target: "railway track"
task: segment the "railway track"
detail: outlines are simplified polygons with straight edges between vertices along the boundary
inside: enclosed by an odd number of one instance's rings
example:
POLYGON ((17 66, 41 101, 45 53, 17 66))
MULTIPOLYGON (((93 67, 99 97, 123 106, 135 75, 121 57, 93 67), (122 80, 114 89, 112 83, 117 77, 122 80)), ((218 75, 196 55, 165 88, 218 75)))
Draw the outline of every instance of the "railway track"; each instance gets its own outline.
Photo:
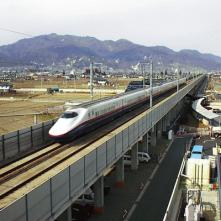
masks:
MULTIPOLYGON (((80 151, 120 126, 146 110, 150 106, 144 105, 140 108, 132 111, 120 117, 120 121, 119 118, 111 122, 107 125, 105 125, 92 132, 73 141, 67 144, 61 144, 57 143, 53 144, 48 147, 18 161, 0 169, 0 208, 2 208, 1 201, 2 200, 26 184, 60 164, 80 151)), ((154 100, 153 104, 155 104, 164 99, 173 93, 177 89, 173 89, 175 90, 165 94, 154 100)))

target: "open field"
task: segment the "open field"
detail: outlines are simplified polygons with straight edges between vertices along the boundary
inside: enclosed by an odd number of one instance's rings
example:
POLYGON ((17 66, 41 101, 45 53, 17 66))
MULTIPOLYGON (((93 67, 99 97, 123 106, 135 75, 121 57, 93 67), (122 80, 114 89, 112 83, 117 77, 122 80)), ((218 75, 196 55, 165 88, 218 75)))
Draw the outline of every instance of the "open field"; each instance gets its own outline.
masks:
MULTIPOLYGON (((16 99, 12 101, 0 101, 0 115, 9 115, 22 114, 35 113, 43 111, 47 108, 55 105, 59 105, 61 103, 40 103, 32 102, 31 99, 27 100, 16 100, 16 99)), ((33 115, 30 115, 26 116, 18 116, 0 117, 0 134, 4 134, 18 129, 33 125, 34 121, 34 117, 33 115)), ((39 116, 39 121, 43 121, 42 116, 39 116)), ((52 117, 56 117, 54 116, 48 116, 49 118, 52 117)))
POLYGON ((219 81, 221 80, 217 81, 214 83, 214 87, 216 91, 221 92, 221 81, 219 81))
MULTIPOLYGON (((51 79, 35 80, 18 80, 14 82, 13 83, 15 89, 22 88, 47 88, 57 86, 62 89, 63 88, 83 89, 87 89, 89 88, 88 85, 89 79, 67 80, 69 81, 62 79, 64 78, 49 78, 51 79)), ((127 86, 129 82, 133 80, 137 80, 138 79, 118 78, 112 78, 107 80, 111 83, 109 84, 111 85, 103 86, 100 85, 94 87, 96 88, 101 89, 126 89, 127 86)))
MULTIPOLYGON (((9 132, 33 125, 34 123, 34 115, 18 116, 14 116, 4 117, 1 115, 29 114, 32 113, 46 112, 50 112, 38 115, 38 122, 46 121, 58 117, 63 111, 63 107, 64 103, 68 101, 72 101, 76 103, 80 103, 85 102, 91 100, 90 94, 86 93, 59 93, 49 94, 41 92, 33 93, 34 92, 26 93, 6 94, 4 96, 0 96, 0 134, 5 134, 9 132)), ((66 81, 60 78, 50 78, 52 79, 32 80, 18 80, 13 83, 13 89, 26 88, 48 88, 52 87, 57 86, 61 89, 67 88, 88 89, 88 84, 89 79, 82 79, 71 81, 66 81)), ((94 86, 94 88, 99 89, 119 89, 125 89, 130 81, 138 79, 131 79, 117 78, 115 79, 109 79, 111 86, 94 86)), ((114 94, 108 94, 101 93, 97 94, 94 94, 94 99, 98 99, 109 96, 114 96, 114 94)))
MULTIPOLYGON (((61 112, 63 112, 63 104, 67 101, 73 101, 77 103, 88 101, 91 99, 89 94, 83 93, 84 94, 76 93, 56 93, 52 95, 44 93, 46 94, 17 94, 12 97, 5 96, 0 98, 0 134, 5 134, 11 131, 14 131, 26 127, 30 126, 34 124, 34 115, 18 116, 2 117, 2 115, 28 114, 32 113, 47 112, 49 110, 49 114, 45 113, 45 114, 38 115, 38 122, 47 121, 47 120, 55 118, 60 115, 61 112), (53 108, 55 109, 55 113, 50 113, 53 112, 53 108)), ((101 95, 95 95, 93 99, 99 99, 101 95)), ((100 98, 108 96, 104 94, 100 98)))

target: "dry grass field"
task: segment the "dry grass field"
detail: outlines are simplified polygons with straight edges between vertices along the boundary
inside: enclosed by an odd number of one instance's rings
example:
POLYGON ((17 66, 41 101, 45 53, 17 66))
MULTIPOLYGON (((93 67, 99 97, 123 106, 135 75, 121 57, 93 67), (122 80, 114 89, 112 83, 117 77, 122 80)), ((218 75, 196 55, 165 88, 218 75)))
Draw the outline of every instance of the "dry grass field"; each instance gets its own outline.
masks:
MULTIPOLYGON (((57 106, 63 104, 63 102, 58 102, 58 101, 51 103, 53 102, 35 102, 32 98, 24 97, 19 97, 17 96, 13 98, 15 99, 2 100, 5 99, 1 97, 0 104, 0 134, 4 134, 18 129, 33 125, 34 123, 34 116, 32 115, 20 116, 14 116, 12 115, 21 114, 26 114, 42 112, 47 110, 47 108, 57 106), (8 115, 8 117, 4 117, 1 115, 8 115)), ((52 118, 56 117, 56 115, 48 115, 46 119, 44 115, 39 115, 39 119, 38 117, 39 122, 52 118)))
MULTIPOLYGON (((88 101, 91 99, 89 94, 67 93, 56 93, 52 95, 48 94, 36 94, 31 96, 27 94, 17 95, 13 97, 0 97, 0 134, 5 134, 11 131, 13 131, 30 126, 34 124, 34 115, 18 116, 11 116, 18 114, 27 114, 34 113, 45 112, 49 110, 49 112, 53 111, 53 107, 59 107, 54 109, 56 113, 50 114, 45 113, 45 114, 38 115, 38 122, 46 121, 54 118, 60 115, 63 110, 62 108, 63 104, 67 101, 73 101, 77 103, 88 101), (3 115, 9 115, 8 117, 4 117, 3 115)), ((93 99, 99 99, 101 95, 95 95, 93 99)), ((108 96, 104 95, 102 96, 108 96)))
POLYGON ((221 80, 217 80, 214 84, 214 89, 218 91, 219 92, 221 92, 221 80))
MULTIPOLYGON (((62 88, 85 89, 89 88, 88 85, 88 83, 89 79, 84 79, 74 80, 68 81, 61 78, 49 78, 51 79, 33 80, 21 80, 14 82, 13 81, 14 87, 15 89, 22 88, 47 88, 55 86, 57 86, 62 89, 62 88)), ((137 79, 119 78, 112 78, 107 80, 111 83, 110 84, 109 86, 96 86, 96 88, 105 89, 125 89, 130 81, 134 80, 138 80, 137 79)))
MULTIPOLYGON (((10 94, 0 95, 0 135, 23 128, 30 126, 34 124, 34 115, 18 116, 12 116, 18 114, 26 114, 44 112, 54 107, 61 107, 56 109, 56 113, 38 115, 38 122, 46 121, 54 118, 60 115, 63 110, 62 109, 63 104, 67 101, 72 101, 78 103, 89 101, 91 98, 89 94, 85 93, 56 93, 52 94, 42 93, 19 93, 15 94, 10 94), (9 115, 6 117, 2 116, 4 115, 9 115)), ((49 81, 43 81, 41 85, 41 81, 18 81, 13 83, 15 89, 20 88, 47 88, 57 86, 62 89, 63 88, 88 88, 87 83, 88 80, 82 79, 84 80, 71 81, 65 82, 60 79, 52 79, 49 81)), ((126 88, 127 84, 132 79, 118 79, 119 80, 112 80, 118 83, 117 87, 122 89, 126 88)), ((94 94, 94 99, 98 99, 109 96, 114 96, 109 94, 94 94)), ((97 87, 103 89, 105 88, 110 89, 110 85, 109 87, 97 87)))

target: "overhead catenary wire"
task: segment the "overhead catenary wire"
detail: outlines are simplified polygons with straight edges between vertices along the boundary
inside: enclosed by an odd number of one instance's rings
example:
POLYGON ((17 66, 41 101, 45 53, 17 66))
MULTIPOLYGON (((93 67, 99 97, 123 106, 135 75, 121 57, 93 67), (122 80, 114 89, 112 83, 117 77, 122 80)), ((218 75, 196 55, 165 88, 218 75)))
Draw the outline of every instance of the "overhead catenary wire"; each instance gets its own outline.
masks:
MULTIPOLYGON (((28 37, 34 37, 33 35, 26 33, 14 30, 13 29, 0 27, 0 31, 3 31, 12 33, 22 35, 28 37)), ((15 65, 31 65, 30 63, 20 62, 18 61, 12 62, 5 60, 0 60, 0 64, 3 64, 8 65, 6 64, 15 65)))
POLYGON ((16 31, 11 29, 0 27, 0 30, 13 33, 26 36, 31 37, 33 37, 33 35, 22 32, 16 31))

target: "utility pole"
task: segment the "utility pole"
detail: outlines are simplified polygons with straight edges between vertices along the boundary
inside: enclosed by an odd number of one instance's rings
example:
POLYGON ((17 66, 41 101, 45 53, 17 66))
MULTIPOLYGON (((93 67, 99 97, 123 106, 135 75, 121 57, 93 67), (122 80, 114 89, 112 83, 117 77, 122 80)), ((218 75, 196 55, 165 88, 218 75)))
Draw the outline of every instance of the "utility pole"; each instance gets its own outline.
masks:
POLYGON ((42 74, 41 72, 41 90, 43 86, 43 81, 42 74))
POLYGON ((177 68, 175 71, 175 72, 177 76, 176 75, 177 79, 177 93, 179 90, 179 72, 177 68))
POLYGON ((90 65, 90 93, 91 99, 93 102, 93 62, 91 62, 90 65))
POLYGON ((149 65, 151 64, 147 62, 140 62, 139 68, 140 66, 141 73, 143 77, 143 87, 144 91, 146 88, 145 79, 146 75, 145 68, 148 64, 149 65))
POLYGON ((151 57, 150 62, 150 108, 152 108, 152 83, 153 69, 153 62, 151 57))
MULTIPOLYGON (((94 87, 93 82, 93 68, 97 69, 96 68, 99 64, 100 70, 100 75, 102 73, 102 69, 103 63, 96 63, 98 62, 94 63, 92 61, 92 101, 93 99, 93 91, 94 87)), ((101 84, 99 87, 99 90, 101 90, 101 84)), ((101 99, 101 95, 100 93, 100 97, 101 99)))
POLYGON ((74 71, 74 87, 76 90, 76 73, 74 71))
POLYGON ((141 74, 143 77, 143 89, 145 89, 145 78, 144 65, 143 63, 140 63, 140 70, 141 74))

